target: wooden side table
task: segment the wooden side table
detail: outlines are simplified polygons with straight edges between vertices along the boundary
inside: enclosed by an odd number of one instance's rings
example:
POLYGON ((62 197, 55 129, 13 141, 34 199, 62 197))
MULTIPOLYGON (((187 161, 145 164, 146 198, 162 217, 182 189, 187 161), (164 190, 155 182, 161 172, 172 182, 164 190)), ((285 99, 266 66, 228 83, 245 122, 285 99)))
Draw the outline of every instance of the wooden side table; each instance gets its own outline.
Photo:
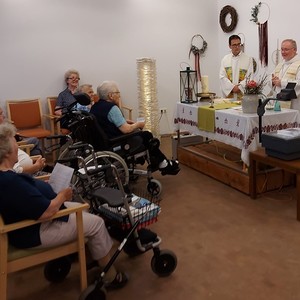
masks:
POLYGON ((297 202, 297 220, 300 221, 300 159, 289 161, 283 160, 273 157, 267 155, 264 148, 259 148, 258 150, 251 152, 249 156, 250 164, 249 169, 250 193, 250 197, 254 199, 257 197, 257 193, 256 189, 257 183, 256 184, 257 168, 257 163, 261 163, 282 169, 296 175, 297 202))

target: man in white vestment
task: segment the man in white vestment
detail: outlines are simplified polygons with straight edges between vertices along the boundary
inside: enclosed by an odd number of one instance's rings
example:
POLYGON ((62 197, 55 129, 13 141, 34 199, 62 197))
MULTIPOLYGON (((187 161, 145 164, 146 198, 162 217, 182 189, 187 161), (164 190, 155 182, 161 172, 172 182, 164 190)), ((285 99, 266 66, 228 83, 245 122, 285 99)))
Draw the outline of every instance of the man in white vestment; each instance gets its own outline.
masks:
MULTIPOLYGON (((291 100, 291 105, 289 106, 293 109, 296 109, 300 111, 300 58, 297 54, 297 44, 295 40, 291 39, 284 39, 281 44, 281 53, 283 61, 278 64, 275 69, 272 75, 272 86, 276 94, 278 93, 287 86, 288 82, 292 82, 296 83, 295 90, 297 99, 291 100)), ((286 102, 281 102, 281 106, 285 106, 286 102)))
POLYGON ((253 58, 248 56, 241 51, 241 38, 237 35, 231 35, 229 38, 229 48, 231 49, 231 53, 226 55, 222 60, 219 74, 220 82, 220 86, 223 97, 228 98, 233 98, 234 100, 241 99, 243 94, 246 83, 246 79, 251 80, 253 76, 253 58))

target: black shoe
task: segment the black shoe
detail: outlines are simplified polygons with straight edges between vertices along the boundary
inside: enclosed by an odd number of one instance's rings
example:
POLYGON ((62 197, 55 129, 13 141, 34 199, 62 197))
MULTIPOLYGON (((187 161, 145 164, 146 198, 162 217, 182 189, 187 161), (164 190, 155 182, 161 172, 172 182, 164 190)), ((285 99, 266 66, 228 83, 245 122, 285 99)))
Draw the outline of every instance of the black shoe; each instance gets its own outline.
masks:
POLYGON ((177 175, 180 170, 178 161, 176 160, 168 160, 168 163, 166 167, 158 169, 160 170, 162 175, 177 175))
POLYGON ((111 282, 107 283, 104 285, 106 289, 119 289, 123 287, 127 284, 128 280, 128 276, 125 273, 121 272, 117 272, 115 279, 111 282))

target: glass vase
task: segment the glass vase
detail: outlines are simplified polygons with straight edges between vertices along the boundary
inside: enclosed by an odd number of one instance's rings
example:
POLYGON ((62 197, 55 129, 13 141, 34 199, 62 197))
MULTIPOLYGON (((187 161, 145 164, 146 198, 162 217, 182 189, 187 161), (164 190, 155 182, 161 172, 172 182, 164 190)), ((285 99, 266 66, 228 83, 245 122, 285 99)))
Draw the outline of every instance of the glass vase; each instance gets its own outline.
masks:
POLYGON ((244 94, 242 100, 242 109, 243 113, 257 113, 257 110, 259 102, 259 94, 244 94))

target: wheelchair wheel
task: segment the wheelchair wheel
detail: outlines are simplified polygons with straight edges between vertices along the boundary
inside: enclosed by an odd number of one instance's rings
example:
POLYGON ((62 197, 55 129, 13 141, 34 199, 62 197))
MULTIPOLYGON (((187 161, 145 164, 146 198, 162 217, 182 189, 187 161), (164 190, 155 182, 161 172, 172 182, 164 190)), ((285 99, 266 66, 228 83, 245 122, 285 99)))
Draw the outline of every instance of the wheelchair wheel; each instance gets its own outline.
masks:
MULTIPOLYGON (((113 152, 107 151, 100 151, 95 153, 98 165, 102 165, 109 164, 113 164, 117 167, 118 173, 122 182, 123 186, 124 186, 128 185, 129 181, 129 171, 126 163, 121 156, 113 152)), ((87 167, 90 166, 94 165, 92 154, 85 159, 85 160, 87 167)), ((115 185, 115 179, 114 181, 113 179, 114 183, 115 185)))
POLYGON ((101 287, 101 288, 95 283, 86 288, 81 294, 79 298, 79 300, 105 300, 106 298, 106 291, 104 287, 101 287))
POLYGON ((173 273, 177 266, 177 258, 175 254, 172 251, 168 250, 162 250, 157 254, 156 254, 152 257, 151 264, 152 271, 156 274, 161 277, 165 277, 171 275, 169 274, 173 273))
POLYGON ((44 270, 44 275, 47 280, 51 282, 57 283, 63 281, 69 273, 71 268, 71 260, 66 256, 67 257, 63 257, 50 261, 45 265, 44 270))
POLYGON ((158 196, 160 195, 162 191, 162 187, 161 183, 157 180, 155 179, 151 179, 149 183, 147 185, 147 190, 150 194, 150 195, 154 196, 158 196))

